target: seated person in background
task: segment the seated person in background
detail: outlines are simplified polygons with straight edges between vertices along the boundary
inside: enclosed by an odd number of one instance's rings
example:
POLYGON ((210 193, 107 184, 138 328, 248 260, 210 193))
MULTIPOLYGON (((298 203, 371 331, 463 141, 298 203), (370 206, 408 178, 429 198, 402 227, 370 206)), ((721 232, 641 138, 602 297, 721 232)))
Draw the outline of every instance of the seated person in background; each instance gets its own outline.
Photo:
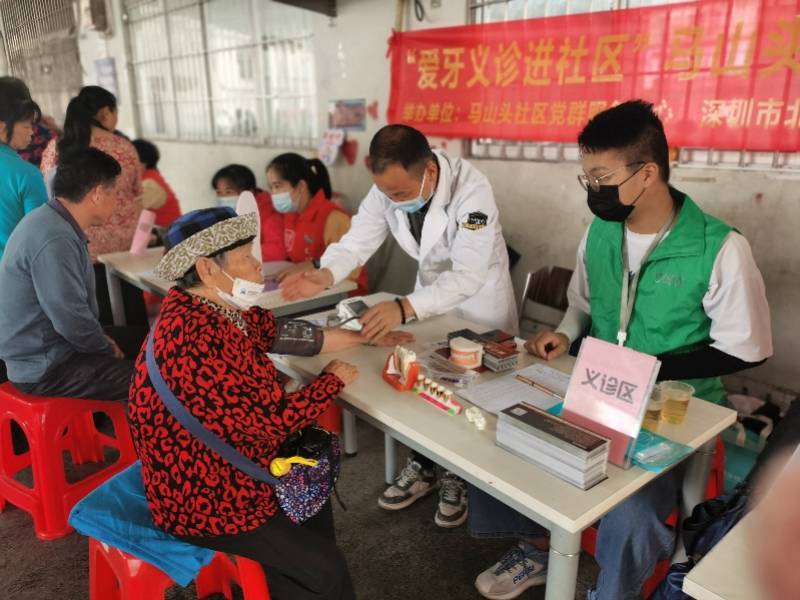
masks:
MULTIPOLYGON (((127 252, 131 246, 141 212, 141 166, 135 150, 130 141, 115 132, 119 116, 117 99, 112 93, 102 87, 90 85, 82 88, 78 94, 69 101, 65 115, 63 135, 57 140, 52 140, 43 153, 40 169, 49 183, 60 162, 60 157, 76 150, 91 147, 96 148, 109 155, 119 163, 121 170, 116 186, 118 201, 116 211, 100 226, 91 228, 86 232, 90 241, 89 250, 94 265, 96 285, 101 324, 113 325, 112 306, 105 265, 97 259, 100 255, 117 252, 127 252)), ((141 289, 124 280, 119 282, 126 323, 144 327, 148 324, 146 308, 141 289)))
POLYGON ((100 322, 93 269, 89 254, 86 230, 92 226, 102 225, 117 208, 116 180, 121 170, 116 160, 96 148, 84 148, 63 156, 53 182, 55 198, 26 216, 12 233, 0 266, 0 357, 7 365, 9 379, 23 392, 36 395, 125 401, 134 364, 132 360, 126 360, 120 345, 133 357, 141 343, 144 331, 113 329, 110 334, 120 336, 117 342, 105 334, 100 322))
MULTIPOLYGON (((595 216, 578 248, 576 268, 568 289, 569 307, 557 331, 543 331, 526 344, 529 351, 548 361, 566 353, 571 343, 588 329, 594 337, 658 357, 662 364, 658 379, 684 379, 696 389, 695 396, 714 403, 725 403, 725 393, 720 376, 760 365, 772 354, 770 317, 763 280, 746 239, 733 228, 703 211, 688 195, 669 185, 669 149, 663 126, 649 103, 631 100, 596 115, 578 136, 583 172, 577 176, 595 216), (620 300, 629 288, 629 311, 620 310, 620 300)), ((589 591, 588 600, 625 600, 639 597, 645 580, 652 574, 657 562, 673 555, 676 531, 664 523, 678 504, 684 470, 680 464, 639 491, 602 518, 598 529, 596 559, 600 568, 596 589, 589 591)), ((472 487, 469 523, 471 534, 483 537, 515 537, 526 538, 475 580, 479 592, 486 598, 514 598, 530 586, 545 583, 548 558, 546 530, 478 489, 472 487)))
MULTIPOLYGON (((168 387, 197 419, 238 451, 267 469, 287 436, 308 425, 328 409, 344 387, 357 379, 356 368, 334 359, 314 381, 292 393, 285 392, 268 352, 310 355, 352 347, 364 343, 359 333, 342 330, 322 330, 307 324, 299 337, 293 321, 278 322, 270 311, 256 307, 263 285, 261 266, 252 254, 252 242, 257 230, 257 216, 251 213, 239 216, 228 206, 189 212, 172 225, 166 233, 167 251, 155 271, 160 278, 177 282, 164 299, 154 333, 154 358, 168 387)), ((351 599, 354 595, 346 562, 335 542, 330 503, 319 514, 300 525, 293 524, 280 510, 271 487, 237 470, 180 425, 165 406, 150 381, 144 350, 138 358, 130 391, 129 416, 134 443, 141 461, 146 494, 155 525, 193 544, 247 557, 259 562, 268 570, 270 591, 278 598, 351 599)), ((414 341, 411 335, 394 331, 386 345, 414 341)))
POLYGON ((40 109, 28 96, 23 94, 15 78, 1 78, 0 83, 0 258, 2 256, 11 233, 24 216, 48 201, 47 190, 41 175, 35 167, 21 158, 17 153, 30 143, 34 125, 40 116, 40 109))
MULTIPOLYGON (((18 152, 20 157, 38 168, 41 162, 44 151, 46 147, 53 138, 61 135, 61 130, 51 116, 42 115, 40 119, 33 124, 33 130, 31 140, 29 144, 18 152)), ((21 96, 31 99, 30 90, 23 80, 12 77, 0 77, 0 85, 5 85, 9 84, 15 86, 21 96)))
POLYGON ((144 139, 137 139, 132 142, 143 168, 142 183, 143 192, 142 203, 143 208, 156 212, 155 224, 162 228, 166 228, 182 215, 179 202, 173 190, 164 179, 157 167, 160 157, 160 153, 156 145, 144 139))
POLYGON ((230 164, 216 172, 212 179, 212 187, 215 191, 221 205, 235 208, 240 194, 245 191, 251 191, 255 197, 260 219, 262 260, 266 262, 281 261, 286 260, 286 252, 284 246, 284 215, 274 210, 269 192, 263 190, 257 187, 254 173, 247 166, 236 164, 230 164))
MULTIPOLYGON (((295 264, 276 274, 279 281, 290 275, 319 268, 319 261, 329 245, 337 242, 349 231, 351 218, 339 205, 331 201, 332 191, 329 174, 324 164, 318 159, 307 159, 295 153, 285 153, 272 160, 267 168, 267 179, 275 210, 284 215, 285 242, 288 259, 295 264)), ((360 286, 352 295, 364 295, 368 293, 367 270, 362 266, 348 276, 360 286)))
MULTIPOLYGON (((22 80, 11 77, 0 77, 0 258, 11 232, 23 216, 47 201, 47 191, 42 178, 37 169, 25 163, 34 162, 23 155, 24 149, 29 149, 33 146, 37 131, 41 126, 36 120, 39 110, 38 106, 31 100, 29 90, 22 80)), ((0 359, 0 384, 8 380, 4 363, 0 359)))

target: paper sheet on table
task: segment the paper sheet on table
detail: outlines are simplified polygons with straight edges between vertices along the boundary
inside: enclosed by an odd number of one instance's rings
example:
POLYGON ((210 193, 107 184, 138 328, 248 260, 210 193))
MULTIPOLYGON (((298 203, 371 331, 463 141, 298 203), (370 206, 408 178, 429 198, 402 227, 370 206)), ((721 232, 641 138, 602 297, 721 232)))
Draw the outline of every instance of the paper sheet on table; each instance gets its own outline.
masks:
POLYGON ((563 397, 566 393, 569 383, 570 376, 549 366, 539 364, 535 364, 484 383, 476 385, 457 393, 464 398, 482 409, 495 414, 513 405, 523 401, 533 405, 543 410, 548 410, 560 403, 562 400, 544 392, 516 379, 515 375, 521 375, 559 394, 563 397))
POLYGON ((257 305, 262 308, 272 310, 276 307, 281 306, 286 304, 286 302, 283 298, 282 293, 280 289, 274 289, 272 290, 265 290, 262 295, 257 305))

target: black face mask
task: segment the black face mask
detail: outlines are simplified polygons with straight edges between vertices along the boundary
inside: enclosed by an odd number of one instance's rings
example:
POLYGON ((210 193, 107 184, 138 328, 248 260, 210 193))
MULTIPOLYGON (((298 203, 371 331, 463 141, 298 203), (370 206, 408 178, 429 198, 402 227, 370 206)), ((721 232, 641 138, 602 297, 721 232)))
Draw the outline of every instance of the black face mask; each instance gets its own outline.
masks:
POLYGON ((601 219, 606 221, 619 222, 625 221, 630 215, 634 209, 635 200, 631 205, 626 205, 621 202, 619 198, 619 186, 615 185, 601 185, 598 192, 591 188, 588 189, 587 196, 588 205, 592 213, 601 219))
POLYGON ((643 165, 618 185, 600 185, 597 191, 589 187, 587 191, 587 197, 588 205, 593 214, 605 221, 618 222, 622 222, 626 220, 634 210, 636 203, 642 195, 646 188, 643 189, 630 205, 626 205, 621 202, 619 198, 619 188, 633 177, 645 166, 643 165))

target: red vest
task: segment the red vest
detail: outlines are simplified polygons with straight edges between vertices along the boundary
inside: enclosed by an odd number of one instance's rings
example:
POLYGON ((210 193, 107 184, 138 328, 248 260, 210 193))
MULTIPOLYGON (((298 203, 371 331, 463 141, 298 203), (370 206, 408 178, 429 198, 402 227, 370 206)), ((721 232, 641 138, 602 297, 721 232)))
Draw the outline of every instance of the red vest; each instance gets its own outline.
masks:
MULTIPOLYGON (((335 210, 347 214, 342 208, 326 198, 323 191, 319 190, 311 200, 302 213, 286 213, 284 220, 284 235, 286 251, 289 260, 296 263, 320 259, 326 248, 324 237, 324 230, 328 218, 335 210)), ((366 268, 362 268, 357 283, 359 287, 354 294, 361 295, 367 294, 367 277, 366 268)))
POLYGON ((174 192, 164 179, 158 170, 154 169, 147 169, 143 174, 142 179, 147 181, 147 179, 155 181, 167 194, 167 200, 159 209, 155 210, 156 216, 155 224, 161 227, 165 228, 172 224, 172 222, 181 216, 181 210, 176 196, 174 192))
POLYGON ((286 253, 284 245, 284 215, 275 211, 269 193, 263 190, 259 190, 254 193, 260 220, 262 261, 266 262, 281 261, 286 260, 286 253))

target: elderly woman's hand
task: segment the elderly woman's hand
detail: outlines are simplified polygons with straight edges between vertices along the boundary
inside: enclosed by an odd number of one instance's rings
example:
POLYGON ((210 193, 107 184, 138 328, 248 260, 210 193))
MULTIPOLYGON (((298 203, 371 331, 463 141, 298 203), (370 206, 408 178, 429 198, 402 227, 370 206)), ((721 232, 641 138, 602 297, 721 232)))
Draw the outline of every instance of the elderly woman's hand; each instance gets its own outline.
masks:
POLYGON ((372 343, 372 345, 377 346, 391 347, 398 345, 411 344, 415 342, 415 336, 409 332, 399 330, 395 330, 389 332, 381 337, 376 339, 372 343))
POLYGON ((332 360, 323 370, 324 373, 330 373, 335 375, 346 385, 352 384, 358 377, 358 371, 356 367, 348 363, 337 360, 332 360))

